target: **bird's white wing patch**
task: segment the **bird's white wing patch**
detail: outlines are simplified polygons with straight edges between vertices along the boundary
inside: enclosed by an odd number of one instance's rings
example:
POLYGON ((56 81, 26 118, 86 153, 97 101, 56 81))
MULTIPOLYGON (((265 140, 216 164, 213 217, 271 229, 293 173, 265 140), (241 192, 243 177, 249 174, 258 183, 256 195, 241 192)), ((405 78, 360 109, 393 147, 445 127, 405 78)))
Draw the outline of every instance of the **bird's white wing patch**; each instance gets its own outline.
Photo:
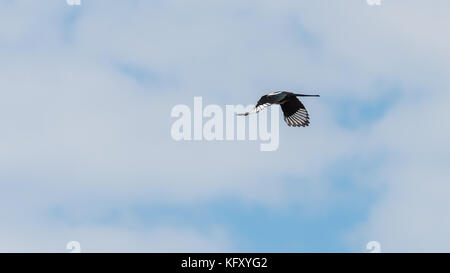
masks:
POLYGON ((241 115, 246 116, 249 114, 256 113, 267 107, 271 105, 271 103, 265 103, 260 105, 259 105, 255 107, 251 110, 250 111, 245 113, 239 114, 237 115, 243 116, 241 115))
POLYGON ((258 112, 267 107, 271 105, 270 103, 265 103, 260 105, 259 105, 250 111, 249 113, 254 113, 258 112))

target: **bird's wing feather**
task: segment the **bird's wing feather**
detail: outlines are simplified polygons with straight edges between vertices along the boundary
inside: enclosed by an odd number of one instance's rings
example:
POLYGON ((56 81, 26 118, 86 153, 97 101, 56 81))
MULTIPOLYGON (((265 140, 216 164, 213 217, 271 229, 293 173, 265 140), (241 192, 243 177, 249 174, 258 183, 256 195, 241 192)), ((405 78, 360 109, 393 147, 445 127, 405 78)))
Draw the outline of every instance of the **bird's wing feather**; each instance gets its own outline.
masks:
POLYGON ((300 126, 304 127, 309 125, 309 116, 307 111, 301 101, 297 99, 298 98, 293 96, 288 99, 285 103, 281 104, 281 107, 284 114, 284 119, 288 126, 300 127, 300 126))
POLYGON ((248 112, 240 114, 237 115, 242 115, 246 116, 249 114, 256 113, 260 111, 268 106, 269 106, 272 104, 269 100, 267 96, 268 95, 265 95, 261 97, 254 108, 248 112))

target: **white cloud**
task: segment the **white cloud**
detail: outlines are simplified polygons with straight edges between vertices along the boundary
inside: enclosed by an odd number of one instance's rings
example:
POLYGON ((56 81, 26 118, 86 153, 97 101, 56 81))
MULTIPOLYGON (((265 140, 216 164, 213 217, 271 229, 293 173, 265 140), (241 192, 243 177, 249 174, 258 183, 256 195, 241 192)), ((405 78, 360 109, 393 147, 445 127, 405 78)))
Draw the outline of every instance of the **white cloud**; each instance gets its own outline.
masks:
MULTIPOLYGON (((69 8, 36 1, 9 2, 1 17, 10 24, 0 24, 0 45, 8 50, 1 50, 0 109, 0 149, 1 177, 5 188, 29 187, 44 195, 46 202, 31 198, 40 211, 59 201, 72 206, 83 196, 102 198, 110 205, 114 199, 125 203, 131 200, 150 200, 156 204, 175 204, 198 203, 231 195, 245 201, 275 208, 298 202, 312 209, 326 204, 331 205, 336 196, 330 181, 324 181, 321 175, 329 165, 353 155, 370 157, 380 151, 386 151, 390 159, 371 181, 383 182, 374 187, 386 187, 386 196, 377 201, 367 222, 352 236, 360 241, 378 239, 388 249, 416 250, 414 242, 422 249, 445 249, 447 221, 441 219, 450 203, 445 201, 447 171, 441 162, 448 161, 448 116, 447 106, 449 40, 445 35, 447 2, 441 1, 426 4, 422 1, 386 1, 379 7, 368 7, 364 1, 333 2, 263 1, 244 3, 240 1, 165 1, 159 4, 148 1, 91 1, 83 3, 80 14, 71 31, 72 43, 62 42, 61 24, 69 8), (202 95, 206 104, 253 104, 262 93, 275 88, 318 91, 323 97, 305 101, 312 119, 311 127, 303 131, 282 127, 280 147, 276 153, 259 153, 258 144, 237 143, 175 142, 170 138, 170 108, 177 103, 191 104, 194 95, 202 95), (377 89, 380 82, 397 87, 400 99, 379 123, 357 130, 347 130, 339 127, 330 106, 335 99, 350 98, 365 101, 388 95, 377 89), (118 71, 116 63, 135 65, 151 70, 164 84, 150 81, 143 85, 118 71), (296 186, 282 181, 285 174, 301 178, 296 186), (300 33, 297 24, 310 34, 300 33), (307 46, 312 38, 315 46, 307 46), (433 228, 440 222, 440 229, 433 228)), ((149 237, 141 246, 156 244, 153 237, 170 238, 176 229, 167 226, 168 231, 130 232, 108 227, 103 238, 121 237, 127 240, 111 241, 126 249, 125 241, 139 241, 140 236, 149 237)), ((182 230, 194 243, 159 243, 184 249, 198 242, 199 247, 212 250, 226 245, 222 236, 211 241, 196 231, 182 230)), ((28 228, 19 229, 29 241, 17 245, 25 249, 33 246, 35 235, 58 233, 53 227, 47 226, 33 233, 28 228)), ((86 234, 96 248, 103 240, 96 235, 104 228, 83 226, 70 234, 86 234)), ((13 217, 5 229, 13 229, 19 222, 13 217)), ((16 202, 30 202, 15 192, 16 202)), ((20 214, 19 209, 12 209, 1 214, 20 214)), ((1 201, 3 206, 9 207, 8 201, 1 201)), ((82 218, 89 216, 89 212, 82 212, 82 218)), ((359 181, 367 187, 368 181, 359 181)))

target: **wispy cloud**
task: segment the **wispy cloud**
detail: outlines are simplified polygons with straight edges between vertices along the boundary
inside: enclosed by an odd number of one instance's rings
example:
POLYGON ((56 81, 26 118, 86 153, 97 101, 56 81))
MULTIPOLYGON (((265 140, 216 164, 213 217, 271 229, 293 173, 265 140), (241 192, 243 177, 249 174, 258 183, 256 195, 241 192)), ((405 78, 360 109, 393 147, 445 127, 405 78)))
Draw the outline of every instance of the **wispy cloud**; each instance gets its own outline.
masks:
POLYGON ((445 211, 450 205, 445 199, 449 175, 445 164, 448 160, 448 78, 449 40, 446 35, 448 2, 401 1, 385 2, 375 9, 362 1, 335 2, 263 1, 175 1, 86 1, 75 11, 66 5, 40 1, 9 1, 0 11, 0 59, 0 125, 4 133, 0 137, 0 206, 2 250, 56 250, 71 240, 80 240, 86 250, 218 250, 281 251, 362 250, 368 241, 379 240, 385 250, 447 250, 445 211), (174 142, 170 136, 170 109, 176 104, 191 104, 194 96, 202 95, 207 104, 253 104, 260 94, 277 89, 320 92, 321 100, 304 100, 311 114, 311 127, 306 129, 280 128, 280 150, 269 154, 260 153, 252 142, 174 142), (216 220, 202 222, 202 215, 216 220), (253 230, 262 226, 261 232, 254 235, 253 230))

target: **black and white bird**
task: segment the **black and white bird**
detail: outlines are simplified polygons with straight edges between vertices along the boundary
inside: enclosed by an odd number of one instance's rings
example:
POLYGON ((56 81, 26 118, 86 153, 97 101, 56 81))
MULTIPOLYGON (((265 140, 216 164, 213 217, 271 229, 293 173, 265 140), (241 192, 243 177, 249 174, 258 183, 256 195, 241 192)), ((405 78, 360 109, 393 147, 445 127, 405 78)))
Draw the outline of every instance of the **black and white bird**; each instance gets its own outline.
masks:
POLYGON ((266 107, 275 104, 279 104, 281 107, 284 114, 284 119, 288 126, 299 127, 301 126, 304 127, 309 125, 309 117, 308 113, 306 109, 302 103, 297 97, 320 97, 320 95, 315 95, 295 94, 290 92, 282 91, 272 93, 268 94, 261 97, 254 108, 250 111, 245 113, 239 114, 237 115, 246 116, 252 113, 256 113, 260 111, 266 107))

